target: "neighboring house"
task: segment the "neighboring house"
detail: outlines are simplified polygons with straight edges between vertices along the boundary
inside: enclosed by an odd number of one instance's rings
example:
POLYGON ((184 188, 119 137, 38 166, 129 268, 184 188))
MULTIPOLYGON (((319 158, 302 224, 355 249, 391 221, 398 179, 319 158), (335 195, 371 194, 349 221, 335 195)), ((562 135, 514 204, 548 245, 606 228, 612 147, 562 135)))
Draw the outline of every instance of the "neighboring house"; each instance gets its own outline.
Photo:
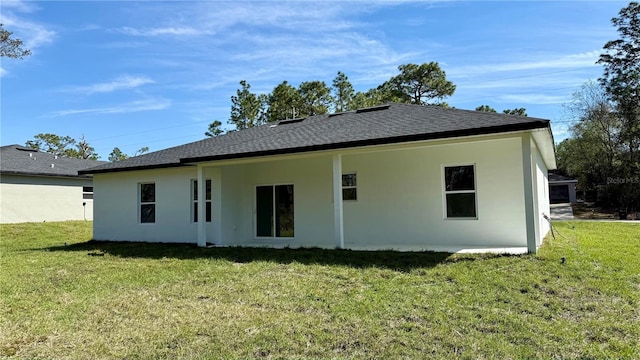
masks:
POLYGON ((67 158, 53 155, 18 145, 0 146, 0 223, 42 222, 47 221, 82 220, 93 220, 93 192, 92 177, 88 175, 79 175, 78 171, 106 163, 99 161, 67 158))
POLYGON ((280 121, 100 166, 80 173, 94 174, 95 203, 94 238, 98 240, 193 243, 202 246, 321 247, 329 248, 458 251, 494 251, 535 252, 549 230, 549 223, 543 218, 549 214, 547 170, 556 168, 553 140, 549 120, 501 114, 392 103, 387 105, 334 114, 280 121))
POLYGON ((552 204, 561 203, 576 203, 576 187, 578 180, 571 178, 558 174, 550 173, 548 177, 549 179, 549 187, 550 201, 552 204))

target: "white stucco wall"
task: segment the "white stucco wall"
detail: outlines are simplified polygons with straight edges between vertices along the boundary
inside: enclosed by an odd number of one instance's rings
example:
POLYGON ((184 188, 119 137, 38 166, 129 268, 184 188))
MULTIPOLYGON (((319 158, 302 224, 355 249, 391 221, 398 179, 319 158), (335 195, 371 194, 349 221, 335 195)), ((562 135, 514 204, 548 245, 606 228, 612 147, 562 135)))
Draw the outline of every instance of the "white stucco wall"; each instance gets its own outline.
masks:
MULTIPOLYGON (((447 250, 452 251, 467 249, 526 247, 526 235, 521 140, 519 136, 508 138, 502 136, 474 141, 427 143, 390 151, 352 150, 342 152, 343 173, 357 172, 358 201, 344 201, 344 227, 345 247, 355 249, 447 250), (445 220, 443 182, 443 166, 475 164, 478 218, 473 220, 445 220)), ((213 215, 220 218, 221 229, 215 229, 215 222, 206 224, 207 242, 225 245, 292 247, 335 247, 332 193, 332 153, 274 161, 259 159, 254 164, 245 161, 206 164, 205 177, 209 178, 214 166, 219 167, 222 189, 221 203, 222 211, 213 215), (255 237, 255 186, 293 183, 295 202, 295 237, 291 239, 259 239, 255 237)), ((191 221, 191 180, 197 178, 197 168, 192 167, 100 174, 94 175, 95 199, 94 239, 105 240, 174 242, 197 243, 197 225, 191 221), (138 183, 156 182, 156 224, 140 224, 138 220, 138 183)), ((536 162, 540 175, 535 177, 538 188, 546 189, 546 167, 536 162)), ((548 209, 548 194, 543 190, 536 195, 540 213, 548 209)), ((544 224, 539 223, 540 229, 544 232, 544 224)))
POLYGON ((330 156, 310 158, 224 167, 222 172, 223 182, 223 202, 225 210, 223 214, 223 244, 228 245, 311 247, 335 247, 333 236, 333 216, 331 170, 332 163, 330 156), (259 185, 276 185, 279 184, 294 184, 294 224, 295 234, 294 238, 270 239, 256 238, 255 233, 255 188, 259 185))
POLYGON ((80 220, 93 220, 93 199, 83 199, 83 186, 92 186, 92 181, 88 179, 60 178, 11 175, 1 175, 0 180, 0 223, 11 223, 80 220))
POLYGON ((343 157, 343 171, 348 172, 355 171, 358 175, 358 201, 344 203, 345 247, 357 249, 381 248, 404 249, 423 249, 457 251, 462 249, 492 247, 526 247, 522 170, 519 138, 511 138, 425 147, 423 148, 349 156, 343 157), (443 166, 475 164, 476 175, 477 219, 445 219, 443 166))
POLYGON ((197 231, 196 224, 192 222, 191 180, 196 178, 196 167, 179 168, 125 172, 94 175, 94 238, 100 240, 163 242, 173 242, 177 243, 188 242, 196 243, 197 231), (152 224, 143 224, 139 222, 139 183, 152 182, 156 184, 156 222, 152 224))
MULTIPOLYGON (((215 221, 207 224, 207 242, 228 245, 277 246, 321 246, 330 247, 333 243, 332 235, 333 217, 331 202, 331 158, 312 157, 308 159, 226 166, 222 167, 222 213, 212 215, 222 217, 222 240, 215 239, 215 221), (294 184, 295 210, 295 239, 264 240, 255 237, 255 185, 294 184)), ((94 179, 95 219, 94 226, 94 238, 102 240, 197 243, 197 224, 192 221, 191 181, 197 178, 196 167, 177 168, 104 174, 95 174, 94 179), (152 224, 139 224, 138 183, 154 182, 156 186, 156 222, 152 224)), ((211 178, 212 168, 205 169, 205 178, 211 178)), ((213 198, 214 203, 220 200, 213 198)))
POLYGON ((537 245, 540 246, 550 229, 550 222, 544 218, 545 215, 550 218, 550 202, 549 193, 548 170, 537 147, 534 142, 534 149, 531 150, 535 157, 536 184, 537 206, 537 215, 538 223, 537 245))

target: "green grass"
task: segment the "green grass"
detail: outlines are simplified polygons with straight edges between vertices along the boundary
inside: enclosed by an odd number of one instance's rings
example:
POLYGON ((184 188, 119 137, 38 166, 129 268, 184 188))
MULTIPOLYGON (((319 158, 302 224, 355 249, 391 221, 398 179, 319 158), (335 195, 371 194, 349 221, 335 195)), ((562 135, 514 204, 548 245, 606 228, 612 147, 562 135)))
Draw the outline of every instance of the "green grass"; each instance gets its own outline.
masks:
POLYGON ((456 358, 482 359, 505 358, 640 358, 640 226, 630 223, 563 222, 556 225, 563 237, 548 240, 537 255, 514 256, 338 251, 314 249, 291 250, 243 249, 238 248, 202 249, 190 246, 91 242, 91 222, 41 223, 0 226, 0 357, 75 359, 100 358, 138 359, 159 358, 456 358))

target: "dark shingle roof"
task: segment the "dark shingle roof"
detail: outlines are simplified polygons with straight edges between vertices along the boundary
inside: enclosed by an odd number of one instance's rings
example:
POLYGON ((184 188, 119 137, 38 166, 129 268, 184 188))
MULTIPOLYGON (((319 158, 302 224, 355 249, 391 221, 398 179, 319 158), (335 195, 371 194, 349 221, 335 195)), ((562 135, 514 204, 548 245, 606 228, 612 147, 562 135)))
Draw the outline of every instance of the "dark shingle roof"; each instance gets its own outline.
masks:
POLYGON ((68 177, 79 177, 78 171, 90 168, 102 164, 106 164, 106 162, 71 158, 67 158, 39 151, 19 145, 0 146, 0 174, 7 174, 45 176, 68 177))
POLYGON ((548 120, 503 114, 443 108, 438 106, 425 106, 391 103, 384 105, 360 110, 334 114, 313 116, 303 119, 287 120, 276 123, 271 123, 163 150, 92 168, 82 173, 99 173, 179 166, 199 161, 209 161, 333 149, 347 148, 360 146, 385 144, 483 134, 488 134, 550 127, 548 120))
POLYGON ((577 180, 573 178, 568 177, 560 174, 550 172, 548 175, 548 181, 551 182, 577 182, 577 180))

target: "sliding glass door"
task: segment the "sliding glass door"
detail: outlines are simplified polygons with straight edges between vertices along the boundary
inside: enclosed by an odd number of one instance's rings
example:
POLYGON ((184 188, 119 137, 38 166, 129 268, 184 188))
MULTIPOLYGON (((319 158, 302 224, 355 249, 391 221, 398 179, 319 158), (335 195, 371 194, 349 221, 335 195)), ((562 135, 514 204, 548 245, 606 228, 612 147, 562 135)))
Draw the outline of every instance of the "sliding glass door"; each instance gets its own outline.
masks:
POLYGON ((256 186, 256 233, 257 237, 294 237, 294 185, 266 185, 266 186, 256 186))

